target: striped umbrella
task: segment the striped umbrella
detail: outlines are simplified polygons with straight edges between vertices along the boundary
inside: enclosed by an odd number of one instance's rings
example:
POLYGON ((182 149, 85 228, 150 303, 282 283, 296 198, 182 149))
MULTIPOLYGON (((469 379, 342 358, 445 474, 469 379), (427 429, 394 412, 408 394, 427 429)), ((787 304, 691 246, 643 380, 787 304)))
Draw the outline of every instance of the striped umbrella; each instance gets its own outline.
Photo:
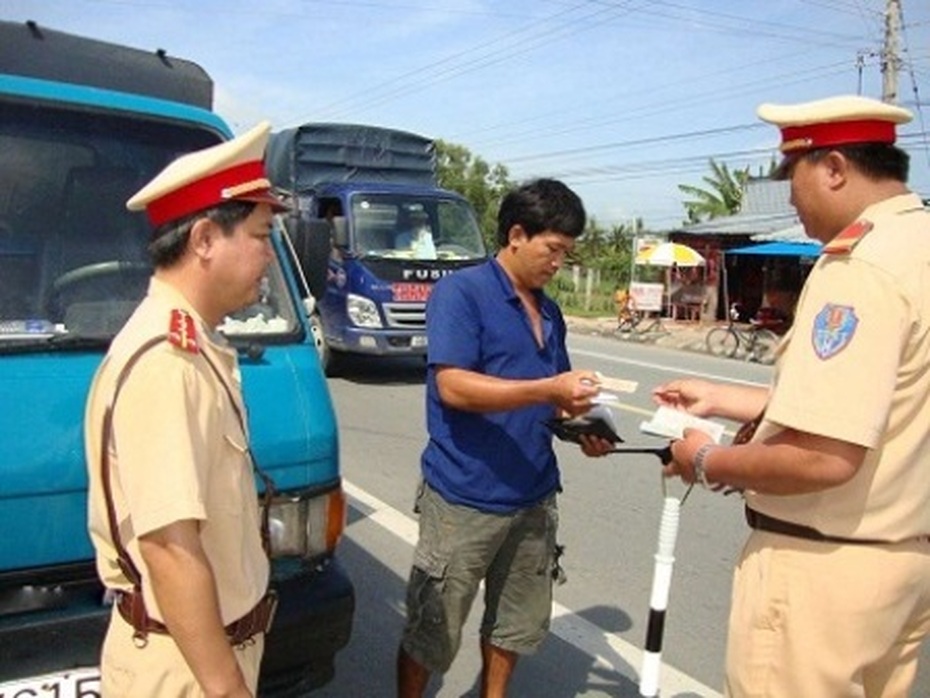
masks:
POLYGON ((670 267, 674 265, 681 267, 696 267, 705 265, 705 259, 700 253, 688 246, 680 243, 665 242, 650 248, 644 249, 636 256, 635 263, 639 265, 644 265, 670 267))

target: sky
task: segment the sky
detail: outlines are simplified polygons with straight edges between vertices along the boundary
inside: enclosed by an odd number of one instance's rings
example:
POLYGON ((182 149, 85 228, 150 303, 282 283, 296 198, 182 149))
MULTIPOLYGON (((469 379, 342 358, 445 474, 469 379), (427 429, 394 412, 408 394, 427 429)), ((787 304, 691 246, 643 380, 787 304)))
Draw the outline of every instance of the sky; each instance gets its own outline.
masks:
MULTIPOLYGON (((411 131, 460 145, 492 165, 504 164, 515 182, 541 176, 561 178, 581 196, 589 213, 604 228, 641 220, 646 230, 661 231, 677 227, 686 217, 679 183, 703 187, 711 161, 759 175, 777 155, 778 130, 755 117, 761 102, 793 103, 845 93, 882 98, 881 52, 885 41, 885 0, 283 0, 0 0, 0 20, 34 21, 49 28, 167 53, 199 63, 215 80, 215 109, 238 133, 266 118, 276 130, 314 121, 371 124, 411 131)), ((914 111, 914 121, 899 129, 899 145, 911 154, 911 188, 930 198, 930 1, 902 0, 903 31, 898 35, 898 103, 914 111)))

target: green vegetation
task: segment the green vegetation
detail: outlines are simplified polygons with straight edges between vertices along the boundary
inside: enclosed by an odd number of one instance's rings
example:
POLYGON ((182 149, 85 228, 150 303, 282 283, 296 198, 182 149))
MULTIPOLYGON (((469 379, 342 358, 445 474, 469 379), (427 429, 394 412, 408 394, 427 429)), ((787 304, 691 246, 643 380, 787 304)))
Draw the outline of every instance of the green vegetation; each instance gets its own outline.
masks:
MULTIPOLYGON (((559 302, 566 314, 585 316, 614 315, 615 309, 613 297, 616 289, 629 287, 633 271, 632 254, 636 235, 663 238, 666 233, 646 230, 641 220, 604 229, 593 216, 561 273, 547 286, 547 292, 559 302), (587 279, 589 273, 591 277, 590 286, 587 279)), ((480 157, 474 155, 464 146, 436 140, 437 174, 440 186, 462 194, 474 205, 488 251, 496 250, 496 216, 502 198, 515 186, 506 167, 500 164, 490 165, 480 157)), ((711 174, 702 178, 708 188, 679 184, 680 191, 694 198, 683 203, 688 223, 739 212, 744 184, 750 176, 748 168, 731 172, 727 166, 710 160, 711 174)), ((664 269, 650 267, 636 267, 634 280, 648 282, 663 282, 664 269)), ((769 175, 775 166, 774 160, 769 166, 769 175)))

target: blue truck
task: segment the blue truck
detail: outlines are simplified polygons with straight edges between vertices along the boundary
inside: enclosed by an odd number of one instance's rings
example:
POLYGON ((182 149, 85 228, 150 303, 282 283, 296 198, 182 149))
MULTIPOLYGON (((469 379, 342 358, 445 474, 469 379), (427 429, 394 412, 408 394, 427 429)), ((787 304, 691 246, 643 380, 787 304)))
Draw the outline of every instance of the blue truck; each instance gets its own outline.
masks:
POLYGON ((360 124, 308 123, 272 134, 266 156, 266 165, 273 184, 292 193, 298 206, 289 227, 311 291, 317 302, 312 318, 324 367, 329 374, 338 370, 338 358, 345 353, 379 356, 421 356, 426 354, 425 305, 434 284, 440 277, 485 259, 487 254, 473 208, 462 195, 437 187, 435 144, 430 138, 400 130, 360 124))
MULTIPOLYGON (((36 23, 0 23, 0 406, 0 696, 98 696, 98 655, 111 609, 95 572, 92 547, 86 529, 87 483, 81 422, 90 381, 111 340, 144 294, 151 271, 146 257, 147 222, 124 208, 127 198, 177 156, 231 138, 230 128, 212 109, 213 82, 198 65, 157 51, 148 52, 49 30, 36 23)), ((260 686, 263 695, 301 694, 333 677, 335 655, 350 639, 355 591, 335 552, 346 521, 334 411, 309 322, 310 301, 292 248, 280 222, 272 237, 276 255, 266 277, 260 302, 225 321, 222 329, 240 350, 243 382, 255 455, 279 490, 271 512, 274 556, 272 577, 281 602, 267 641, 260 686)))

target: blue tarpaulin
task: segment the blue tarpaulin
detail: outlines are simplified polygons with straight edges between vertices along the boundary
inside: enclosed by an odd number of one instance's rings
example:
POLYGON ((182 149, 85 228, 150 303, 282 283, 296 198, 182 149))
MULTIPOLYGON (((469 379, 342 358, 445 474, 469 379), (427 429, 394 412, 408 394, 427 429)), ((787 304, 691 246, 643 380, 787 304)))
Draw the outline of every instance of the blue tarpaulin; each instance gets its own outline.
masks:
POLYGON ((816 242, 805 243, 803 242, 784 242, 775 241, 728 250, 725 250, 726 254, 744 254, 776 256, 818 257, 821 251, 822 245, 816 242))

